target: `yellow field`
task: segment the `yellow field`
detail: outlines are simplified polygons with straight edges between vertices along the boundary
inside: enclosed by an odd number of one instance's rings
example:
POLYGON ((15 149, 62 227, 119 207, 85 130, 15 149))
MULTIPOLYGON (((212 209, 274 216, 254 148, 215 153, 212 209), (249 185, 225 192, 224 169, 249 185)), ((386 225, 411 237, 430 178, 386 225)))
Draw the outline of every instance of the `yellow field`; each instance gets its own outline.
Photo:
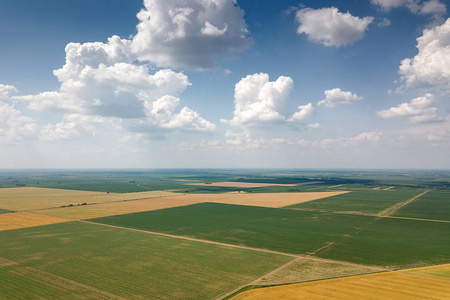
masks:
POLYGON ((10 188, 0 189, 0 208, 15 211, 29 211, 33 210, 58 207, 71 204, 75 205, 85 203, 102 203, 116 201, 131 200, 173 195, 173 193, 161 191, 154 191, 134 193, 128 193, 120 194, 100 192, 56 189, 31 187, 23 187, 19 188, 10 188))
POLYGON ((273 299, 381 299, 450 299, 450 281, 442 279, 429 278, 421 276, 405 274, 394 272, 380 273, 319 281, 264 288, 252 290, 242 293, 232 298, 234 300, 273 299))
POLYGON ((98 217, 136 212, 147 211, 168 208, 181 206, 203 202, 197 199, 187 199, 179 194, 179 196, 166 197, 145 199, 139 200, 107 203, 91 205, 70 207, 51 209, 37 211, 39 213, 48 215, 74 219, 72 220, 86 219, 98 217))
POLYGON ((200 196, 206 200, 203 202, 213 202, 231 204, 255 206, 269 207, 278 208, 328 197, 329 197, 345 193, 348 191, 338 191, 334 192, 315 192, 293 193, 251 193, 229 194, 201 195, 185 195, 188 196, 200 196))
POLYGON ((443 264, 445 265, 440 265, 427 267, 411 269, 403 270, 403 272, 408 273, 424 275, 429 276, 433 276, 445 278, 450 279, 450 264, 443 264))
MULTIPOLYGON (((199 203, 208 202, 243 205, 267 207, 273 207, 275 208, 332 196, 348 192, 346 191, 340 191, 337 192, 299 193, 276 193, 278 194, 265 193, 251 194, 253 193, 213 194, 185 194, 165 193, 173 196, 157 197, 146 199, 119 201, 89 205, 47 209, 40 210, 35 212, 42 214, 67 218, 74 220, 137 212, 161 209, 181 206, 199 203)), ((132 195, 127 198, 138 198, 142 195, 149 195, 149 192, 141 193, 123 194, 119 196, 132 195)))
POLYGON ((71 220, 63 218, 50 216, 46 216, 32 213, 22 212, 17 212, 19 213, 14 213, 0 214, 0 231, 31 227, 59 223, 71 221, 71 220))

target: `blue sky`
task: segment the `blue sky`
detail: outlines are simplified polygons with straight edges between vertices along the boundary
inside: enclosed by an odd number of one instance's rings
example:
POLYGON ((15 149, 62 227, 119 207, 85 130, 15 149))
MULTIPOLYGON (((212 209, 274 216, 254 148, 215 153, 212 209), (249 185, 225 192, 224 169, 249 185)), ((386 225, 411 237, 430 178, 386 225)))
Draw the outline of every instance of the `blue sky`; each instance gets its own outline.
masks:
POLYGON ((149 0, 143 1, 107 0, 51 0, 45 1, 5 0, 0 2, 0 130, 0 168, 105 168, 262 167, 285 168, 450 168, 450 99, 450 23, 447 0, 268 1, 232 0, 149 0))

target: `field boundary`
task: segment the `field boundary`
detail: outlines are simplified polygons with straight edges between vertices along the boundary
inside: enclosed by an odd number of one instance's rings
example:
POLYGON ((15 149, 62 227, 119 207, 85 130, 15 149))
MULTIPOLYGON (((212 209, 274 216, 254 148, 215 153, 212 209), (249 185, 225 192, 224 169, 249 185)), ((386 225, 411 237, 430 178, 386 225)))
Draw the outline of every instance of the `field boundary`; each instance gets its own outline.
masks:
POLYGON ((431 190, 425 190, 425 191, 407 200, 396 204, 378 213, 378 216, 382 217, 386 217, 391 215, 397 211, 404 206, 418 199, 430 191, 431 190))

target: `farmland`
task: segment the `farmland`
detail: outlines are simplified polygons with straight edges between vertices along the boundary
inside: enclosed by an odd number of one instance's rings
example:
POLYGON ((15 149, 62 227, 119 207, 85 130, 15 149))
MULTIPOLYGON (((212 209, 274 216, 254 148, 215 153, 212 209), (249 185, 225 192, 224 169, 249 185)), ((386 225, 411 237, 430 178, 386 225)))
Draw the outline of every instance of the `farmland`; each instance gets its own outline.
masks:
POLYGON ((293 297, 302 293, 309 297, 326 293, 332 298, 373 295, 376 281, 385 287, 378 294, 392 299, 415 286, 437 299, 450 295, 441 282, 449 279, 450 243, 447 237, 450 231, 449 192, 450 172, 422 172, 255 170, 182 170, 74 171, 59 170, 55 171, 0 171, 0 299, 149 299, 220 299, 228 297, 255 297, 263 300, 259 287, 275 285, 267 295, 277 296, 280 292, 293 297))
MULTIPOLYGON (((125 298, 137 298, 141 295, 153 295, 157 298, 207 299, 215 297, 238 285, 243 284, 256 278, 292 259, 286 256, 278 255, 151 235, 145 233, 76 222, 40 227, 0 232, 0 257, 18 264, 8 266, 15 277, 20 276, 31 282, 36 276, 42 276, 41 280, 58 278, 53 292, 58 292, 57 288, 63 289, 55 297, 63 297, 65 288, 62 281, 76 282, 80 293, 88 287, 88 291, 125 298), (40 270, 41 274, 34 274, 33 269, 40 270)), ((14 293, 2 277, 0 292, 14 293)), ((20 297, 20 290, 15 289, 15 296, 20 297)), ((6 278, 10 272, 1 272, 6 278)))
POLYGON ((312 251, 340 237, 345 233, 351 231, 356 227, 362 226, 371 221, 373 217, 346 215, 336 215, 313 212, 309 212, 269 208, 232 205, 213 203, 203 203, 193 205, 168 209, 94 219, 92 221, 101 223, 145 230, 181 235, 227 243, 267 249, 295 254, 300 254, 312 251))
POLYGON ((273 299, 280 299, 281 297, 287 299, 394 299, 446 299, 450 293, 450 285, 445 280, 392 272, 387 273, 383 273, 358 276, 305 283, 257 289, 245 292, 231 299, 236 300, 273 299))
POLYGON ((413 202, 408 205, 403 207, 394 214, 394 216, 414 218, 427 219, 445 220, 450 221, 450 191, 431 191, 419 199, 413 202))
POLYGON ((327 211, 333 211, 354 212, 372 214, 376 214, 389 207, 395 204, 406 200, 416 195, 417 195, 424 191, 420 189, 410 189, 405 188, 393 190, 391 189, 387 190, 378 189, 376 190, 371 189, 361 190, 356 190, 352 192, 320 200, 307 203, 296 204, 286 208, 299 209, 307 209, 327 211))

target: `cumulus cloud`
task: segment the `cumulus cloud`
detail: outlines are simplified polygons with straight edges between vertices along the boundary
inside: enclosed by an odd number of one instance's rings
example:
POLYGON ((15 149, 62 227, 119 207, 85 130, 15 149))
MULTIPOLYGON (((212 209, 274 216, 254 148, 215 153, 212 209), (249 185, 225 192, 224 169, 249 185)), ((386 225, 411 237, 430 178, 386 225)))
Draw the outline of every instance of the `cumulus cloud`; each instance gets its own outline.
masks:
POLYGON ((6 103, 0 101, 0 141, 5 142, 10 142, 20 140, 26 137, 30 137, 37 131, 38 127, 34 120, 29 117, 23 116, 20 111, 16 110, 13 106, 6 103))
POLYGON ((149 61, 160 67, 185 67, 195 69, 202 69, 215 67, 217 56, 228 55, 235 51, 245 49, 251 42, 247 36, 248 32, 244 17, 244 11, 238 6, 234 0, 186 0, 182 1, 176 0, 144 0, 144 8, 137 15, 140 22, 137 27, 138 33, 133 37, 131 46, 132 50, 141 61, 149 61))
POLYGON ((431 15, 437 21, 441 21, 442 17, 447 11, 446 5, 438 0, 430 0, 426 1, 416 0, 371 0, 371 3, 378 6, 384 10, 388 11, 394 8, 401 7, 407 7, 411 12, 416 14, 431 15))
POLYGON ((307 103, 309 104, 305 105, 298 106, 298 111, 294 113, 288 121, 302 121, 307 119, 314 113, 315 109, 312 105, 312 103, 307 103))
POLYGON ((269 75, 265 73, 256 73, 258 74, 249 75, 239 81, 235 86, 234 102, 235 106, 234 117, 231 121, 222 120, 222 122, 228 122, 233 125, 273 124, 273 123, 285 121, 283 114, 285 107, 286 100, 290 93, 293 87, 293 80, 289 77, 281 76, 275 81, 269 81, 269 75))
POLYGON ((352 93, 348 91, 343 91, 339 88, 335 88, 333 89, 324 91, 325 97, 326 98, 320 101, 319 101, 317 105, 319 106, 323 105, 327 107, 335 107, 336 105, 345 104, 349 104, 353 102, 354 101, 358 101, 363 99, 363 97, 361 97, 356 94, 352 93))
POLYGON ((367 17, 361 18, 353 16, 348 12, 344 13, 339 12, 337 8, 332 7, 314 10, 310 8, 304 8, 297 11, 296 16, 296 20, 299 24, 297 31, 298 34, 305 33, 310 40, 321 43, 326 46, 333 46, 338 47, 351 44, 363 38, 365 32, 369 24, 373 22, 374 18, 372 17, 367 17))
POLYGON ((72 139, 84 135, 90 135, 94 136, 96 133, 96 124, 104 123, 106 119, 96 116, 91 116, 76 114, 69 114, 64 116, 62 122, 55 124, 50 124, 43 126, 40 132, 40 140, 45 141, 51 141, 65 139, 72 139))
MULTIPOLYGON (((11 99, 28 102, 28 108, 37 111, 60 112, 67 114, 74 114, 134 120, 152 125, 146 126, 147 130, 157 130, 161 128, 174 130, 211 131, 216 128, 213 124, 200 117, 199 113, 185 107, 179 112, 175 111, 180 101, 178 95, 191 85, 188 78, 185 74, 167 69, 163 69, 153 73, 147 65, 133 63, 135 59, 133 55, 128 52, 129 42, 114 36, 109 38, 107 43, 71 43, 66 46, 66 62, 64 66, 53 72, 61 83, 60 91, 45 92, 35 95, 15 96, 11 99)), ((49 125, 43 129, 43 139, 48 140, 76 136, 80 127, 64 120, 61 124, 49 125)))
POLYGON ((18 91, 14 86, 8 85, 0 84, 0 99, 3 100, 7 100, 10 98, 10 94, 12 93, 16 93, 18 91))
POLYGON ((415 98, 409 103, 402 103, 395 107, 392 107, 388 109, 377 112, 379 116, 386 119, 391 118, 408 118, 412 122, 423 122, 442 121, 443 119, 436 114, 437 108, 437 102, 432 94, 428 93, 423 96, 415 98))
POLYGON ((418 54, 412 58, 406 58, 402 60, 399 69, 400 78, 405 84, 407 88, 419 83, 424 83, 441 88, 450 89, 450 18, 443 24, 423 31, 423 35, 417 39, 417 44, 418 54))

